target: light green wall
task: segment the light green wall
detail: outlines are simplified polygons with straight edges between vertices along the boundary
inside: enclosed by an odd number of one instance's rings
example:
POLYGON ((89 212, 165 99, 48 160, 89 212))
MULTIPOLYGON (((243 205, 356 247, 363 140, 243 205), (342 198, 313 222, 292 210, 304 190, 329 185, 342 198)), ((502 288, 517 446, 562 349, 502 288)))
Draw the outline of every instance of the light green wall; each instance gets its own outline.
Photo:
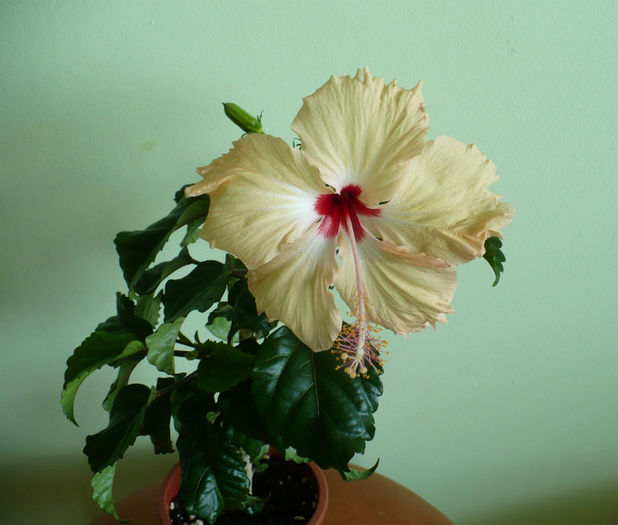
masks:
MULTIPOLYGON (((173 190, 197 178, 193 169, 226 151, 239 132, 224 118, 220 102, 232 100, 255 112, 263 110, 266 129, 291 141, 289 125, 302 101, 332 74, 351 74, 366 64, 374 74, 408 87, 423 79, 432 137, 444 134, 475 143, 497 163, 502 180, 493 188, 518 208, 515 222, 505 230, 506 272, 499 287, 491 289, 492 272, 482 260, 463 267, 449 324, 405 339, 392 335, 376 437, 359 463, 367 465, 380 456, 380 471, 421 494, 458 523, 608 523, 618 475, 616 283, 617 121, 616 2, 500 2, 478 1, 164 2, 6 1, 0 2, 1 219, 0 285, 2 364, 1 465, 10 474, 8 495, 18 503, 26 500, 32 516, 57 508, 57 517, 46 516, 41 523, 83 524, 97 511, 88 501, 88 472, 80 452, 84 437, 105 425, 98 404, 109 375, 88 381, 76 407, 82 428, 74 428, 60 415, 59 392, 65 359, 82 338, 113 309, 114 292, 123 286, 111 240, 118 230, 142 228, 168 210, 173 190), (582 513, 596 514, 598 521, 581 519, 582 513)), ((120 477, 142 481, 160 476, 165 460, 148 467, 138 451, 120 477)), ((2 523, 25 523, 3 504, 2 523)))

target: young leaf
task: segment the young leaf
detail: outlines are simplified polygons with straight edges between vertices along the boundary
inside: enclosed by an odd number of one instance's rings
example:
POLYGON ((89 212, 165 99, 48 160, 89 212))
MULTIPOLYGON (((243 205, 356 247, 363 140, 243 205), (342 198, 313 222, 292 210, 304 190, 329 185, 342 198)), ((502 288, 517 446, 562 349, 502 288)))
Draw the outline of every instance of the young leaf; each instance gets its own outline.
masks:
POLYGON ((484 242, 485 252, 484 257, 490 265, 493 270, 495 275, 495 279, 492 286, 496 286, 500 279, 501 274, 504 270, 503 263, 506 259, 501 249, 502 245, 502 241, 497 237, 490 237, 484 242))
POLYGON ((199 218, 189 223, 188 222, 186 234, 181 242, 181 245, 186 248, 190 244, 194 243, 199 239, 201 231, 201 227, 204 222, 204 218, 199 218))
POLYGON ((153 294, 138 296, 137 299, 137 303, 135 307, 135 314, 149 322, 153 328, 157 326, 160 315, 162 300, 162 292, 155 295, 153 294))
POLYGON ((224 317, 216 316, 215 317, 209 316, 209 320, 206 327, 212 335, 222 340, 227 340, 228 338, 229 331, 231 327, 231 321, 230 321, 224 317))
POLYGON ((346 481, 355 481, 367 479, 370 475, 374 473, 377 468, 379 464, 379 458, 371 468, 367 469, 352 469, 345 471, 340 471, 342 478, 346 481))
POLYGON ((154 260, 173 232, 189 223, 207 215, 209 204, 209 200, 207 195, 194 198, 187 198, 177 193, 176 198, 177 205, 167 216, 152 224, 143 230, 120 232, 114 240, 123 274, 128 286, 132 289, 143 273, 154 260))
POLYGON ((241 508, 243 512, 250 515, 259 514, 263 509, 269 498, 261 498, 253 495, 249 495, 246 500, 242 503, 241 508))
POLYGON ((61 403, 65 414, 68 419, 77 425, 74 415, 74 402, 78 389, 86 378, 96 370, 119 359, 133 355, 143 349, 143 343, 132 340, 136 337, 131 333, 113 334, 103 331, 96 331, 85 339, 75 350, 73 354, 67 361, 67 367, 65 373, 65 379, 61 399, 61 403))
POLYGON ((127 521, 120 518, 114 506, 112 490, 116 464, 107 467, 93 476, 91 483, 93 491, 93 499, 103 511, 113 516, 118 522, 127 523, 127 521))
POLYGON ((175 322, 161 325, 156 332, 146 337, 146 345, 148 348, 147 360, 159 370, 172 376, 175 372, 174 359, 174 350, 179 331, 185 319, 184 317, 179 317, 175 322))
POLYGON ((165 321, 170 322, 187 315, 194 310, 205 312, 216 302, 220 299, 225 290, 229 274, 226 268, 222 263, 215 261, 205 261, 196 266, 194 270, 186 276, 180 279, 167 281, 163 301, 165 312, 165 321))
POLYGON ((284 453, 284 457, 286 461, 292 461, 296 463, 306 463, 311 461, 312 459, 299 456, 296 450, 292 447, 287 447, 284 453))
POLYGON ((122 458, 127 448, 133 444, 141 429, 147 406, 151 399, 152 393, 146 386, 138 384, 132 384, 123 388, 117 395, 112 407, 108 427, 96 434, 86 437, 86 445, 83 451, 88 456, 88 460, 93 472, 100 472, 105 468, 114 464, 118 459, 122 458))
MULTIPOLYGON (((114 401, 119 391, 127 385, 131 375, 136 366, 141 361, 142 357, 140 357, 133 359, 125 359, 118 367, 118 372, 116 380, 112 384, 106 397, 102 405, 104 409, 108 412, 111 410, 114 401)), ((142 348, 142 342, 136 341, 131 344, 139 344, 140 351, 142 348)))
POLYGON ((252 375, 252 392, 258 409, 273 434, 280 434, 286 445, 294 447, 301 456, 310 457, 323 468, 334 467, 341 471, 348 470, 348 462, 355 453, 364 451, 366 441, 372 439, 375 431, 373 413, 377 410, 379 396, 383 392, 378 374, 370 370, 368 378, 352 378, 337 368, 338 360, 329 352, 314 353, 294 336, 288 328, 282 327, 268 337, 260 348, 252 375))
POLYGON ((251 373, 255 359, 253 355, 241 351, 229 345, 222 343, 206 344, 210 355, 201 359, 198 368, 198 386, 203 390, 209 392, 222 392, 227 390, 248 378, 251 373))

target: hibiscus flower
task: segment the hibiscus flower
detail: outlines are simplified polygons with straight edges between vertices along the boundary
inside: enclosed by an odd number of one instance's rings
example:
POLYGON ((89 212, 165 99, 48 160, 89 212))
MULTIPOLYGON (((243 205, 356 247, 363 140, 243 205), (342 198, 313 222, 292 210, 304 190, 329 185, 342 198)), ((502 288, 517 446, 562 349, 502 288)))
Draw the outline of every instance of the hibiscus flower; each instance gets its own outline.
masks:
POLYGON ((335 348, 343 359, 346 370, 353 376, 378 363, 379 340, 375 336, 376 324, 400 334, 412 333, 445 320, 456 285, 455 266, 484 255, 484 241, 490 236, 501 236, 500 229, 511 221, 514 209, 487 189, 496 180, 495 167, 476 147, 445 136, 426 143, 428 120, 419 84, 411 91, 372 76, 366 69, 352 77, 332 77, 304 102, 291 127, 303 145, 299 151, 278 138, 262 134, 249 134, 234 143, 232 150, 197 171, 204 179, 186 190, 187 196, 210 194, 211 207, 201 234, 212 245, 235 255, 246 265, 248 282, 259 311, 286 324, 314 352, 335 348), (332 290, 333 284, 356 318, 354 324, 343 324, 332 290))

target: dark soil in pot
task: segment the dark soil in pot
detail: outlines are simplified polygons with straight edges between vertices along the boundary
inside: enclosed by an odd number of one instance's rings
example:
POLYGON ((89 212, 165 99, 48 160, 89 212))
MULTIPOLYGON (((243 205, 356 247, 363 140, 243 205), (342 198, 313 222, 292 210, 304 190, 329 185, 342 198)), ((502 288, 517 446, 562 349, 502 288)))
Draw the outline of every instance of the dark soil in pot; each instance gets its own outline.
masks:
MULTIPOLYGON (((286 463, 280 456, 270 456, 268 470, 255 474, 253 484, 253 494, 262 498, 269 498, 260 514, 250 515, 239 510, 223 512, 217 521, 215 525, 298 525, 308 523, 314 513, 318 499, 318 488, 312 472, 307 465, 286 463)), ((200 523, 196 518, 191 519, 189 515, 176 499, 170 506, 170 516, 173 525, 180 525, 200 523)))

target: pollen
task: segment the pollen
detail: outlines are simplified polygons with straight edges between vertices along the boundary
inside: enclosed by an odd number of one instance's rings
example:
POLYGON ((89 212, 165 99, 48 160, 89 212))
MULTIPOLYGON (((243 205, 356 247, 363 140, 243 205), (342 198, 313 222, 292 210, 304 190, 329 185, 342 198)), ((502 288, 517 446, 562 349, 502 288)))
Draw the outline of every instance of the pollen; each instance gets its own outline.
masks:
POLYGON ((342 370, 353 378, 360 376, 367 378, 369 374, 369 368, 373 369, 377 373, 381 373, 384 361, 381 356, 387 344, 379 335, 382 329, 379 325, 368 322, 366 316, 367 307, 369 302, 367 296, 362 296, 356 300, 356 309, 350 314, 357 318, 353 324, 344 323, 342 330, 333 344, 331 352, 337 355, 341 362, 337 368, 342 370))
POLYGON ((337 367, 353 378, 360 377, 369 377, 369 368, 373 369, 377 374, 383 370, 383 361, 380 354, 386 346, 386 341, 379 337, 378 332, 382 329, 372 324, 362 324, 357 321, 353 324, 344 324, 341 332, 333 344, 331 352, 337 355, 341 362, 337 367))

